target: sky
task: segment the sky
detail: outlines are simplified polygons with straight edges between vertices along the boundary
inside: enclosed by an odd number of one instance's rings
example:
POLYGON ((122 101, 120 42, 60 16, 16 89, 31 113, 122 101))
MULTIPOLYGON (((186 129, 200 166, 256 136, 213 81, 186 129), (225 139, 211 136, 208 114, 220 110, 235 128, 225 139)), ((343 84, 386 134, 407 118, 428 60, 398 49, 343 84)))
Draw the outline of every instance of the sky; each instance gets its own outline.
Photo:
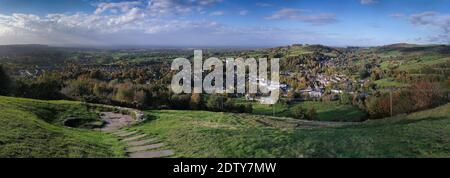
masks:
POLYGON ((13 44, 44 44, 60 46, 162 46, 185 47, 268 47, 295 44, 320 44, 332 46, 376 46, 397 43, 436 44, 450 44, 450 0, 260 0, 121 0, 0 0, 0 45, 13 44))

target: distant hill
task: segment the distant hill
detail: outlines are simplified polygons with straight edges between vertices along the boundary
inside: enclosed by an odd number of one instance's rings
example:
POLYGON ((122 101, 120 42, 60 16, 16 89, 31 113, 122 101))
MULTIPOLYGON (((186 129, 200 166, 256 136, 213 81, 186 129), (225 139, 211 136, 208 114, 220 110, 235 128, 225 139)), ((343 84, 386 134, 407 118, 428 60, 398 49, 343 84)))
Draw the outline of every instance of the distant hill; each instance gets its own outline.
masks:
POLYGON ((30 45, 0 45, 0 56, 17 56, 35 53, 38 52, 46 52, 55 50, 55 48, 54 47, 50 47, 46 45, 36 45, 32 44, 30 45))
POLYGON ((61 48, 47 46, 45 45, 4 45, 0 47, 0 62, 7 63, 21 64, 30 65, 36 65, 43 66, 59 64, 63 63, 67 56, 67 52, 61 48))
POLYGON ((441 54, 446 55, 450 54, 450 46, 448 45, 417 45, 413 44, 399 43, 400 44, 395 44, 384 46, 374 48, 379 52, 381 53, 386 52, 391 52, 395 51, 399 52, 403 54, 414 54, 418 55, 435 54, 441 54))
POLYGON ((398 44, 393 44, 382 46, 384 48, 404 48, 415 47, 420 46, 415 44, 401 43, 396 43, 398 44))

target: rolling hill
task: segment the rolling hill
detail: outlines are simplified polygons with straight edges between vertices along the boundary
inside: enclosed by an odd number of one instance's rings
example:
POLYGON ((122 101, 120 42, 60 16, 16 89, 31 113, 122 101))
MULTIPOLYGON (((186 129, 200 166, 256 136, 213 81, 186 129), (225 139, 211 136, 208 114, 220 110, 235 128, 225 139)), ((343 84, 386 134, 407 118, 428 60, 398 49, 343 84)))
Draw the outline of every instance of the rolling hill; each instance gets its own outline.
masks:
MULTIPOLYGON (((168 148, 175 151, 174 157, 320 157, 450 157, 450 103, 437 108, 416 113, 378 120, 356 123, 306 121, 284 118, 243 114, 220 113, 201 111, 151 110, 146 112, 147 121, 125 129, 129 131, 140 131, 150 136, 164 140, 168 148)), ((98 117, 83 104, 78 102, 64 101, 47 101, 0 96, 0 103, 0 153, 0 157, 125 157, 125 146, 121 144, 117 138, 112 135, 85 128, 71 128, 64 126, 64 118, 73 117, 95 121, 98 117)))

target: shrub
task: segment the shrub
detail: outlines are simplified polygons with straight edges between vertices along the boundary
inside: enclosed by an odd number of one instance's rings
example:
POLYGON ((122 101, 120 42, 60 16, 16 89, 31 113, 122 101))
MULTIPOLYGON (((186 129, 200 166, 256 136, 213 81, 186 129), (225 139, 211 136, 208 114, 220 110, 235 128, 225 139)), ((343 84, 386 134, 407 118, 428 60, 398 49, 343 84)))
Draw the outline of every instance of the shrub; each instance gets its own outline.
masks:
POLYGON ((307 114, 305 109, 300 106, 295 106, 292 110, 292 114, 294 118, 298 119, 302 119, 303 120, 307 119, 307 114))
POLYGON ((434 107, 443 103, 445 95, 444 91, 438 83, 434 83, 423 81, 422 82, 418 82, 412 85, 409 90, 412 92, 411 97, 412 102, 416 104, 414 110, 420 110, 427 109, 431 107, 434 107))
POLYGON ((172 95, 170 98, 170 105, 172 109, 184 109, 182 110, 188 109, 190 108, 189 103, 190 105, 191 96, 187 94, 178 94, 180 95, 175 94, 177 95, 172 95))
POLYGON ((252 113, 253 112, 253 108, 252 104, 248 103, 245 105, 245 113, 252 113))
POLYGON ((365 78, 369 77, 370 74, 369 71, 365 68, 361 69, 359 72, 359 76, 361 79, 365 79, 365 78))
POLYGON ((211 95, 210 97, 209 95, 206 105, 207 109, 213 111, 222 111, 223 109, 223 103, 226 102, 227 99, 222 96, 215 95, 211 95))
POLYGON ((193 93, 191 96, 190 101, 190 105, 191 109, 197 110, 202 108, 204 106, 202 106, 203 104, 202 95, 197 93, 193 93))
POLYGON ((0 66, 0 95, 5 95, 9 94, 9 92, 11 81, 9 77, 4 70, 2 66, 0 66))
POLYGON ((318 118, 317 112, 315 108, 314 107, 310 109, 309 108, 307 115, 308 118, 306 119, 311 120, 317 120, 318 118))
POLYGON ((387 117, 391 115, 391 106, 392 108, 392 114, 394 115, 414 112, 435 107, 445 102, 445 91, 441 88, 439 84, 435 83, 427 82, 419 82, 413 84, 407 88, 392 92, 392 96, 388 93, 381 94, 380 96, 374 96, 370 98, 366 104, 368 113, 370 114, 371 118, 380 118, 387 117), (392 106, 390 105, 392 100, 392 106))
POLYGON ((390 100, 389 95, 385 94, 381 95, 383 96, 376 97, 372 97, 367 100, 367 111, 373 120, 374 119, 379 118, 388 117, 390 113, 390 100))
POLYGON ((350 94, 346 93, 342 93, 339 98, 339 100, 340 104, 349 105, 347 104, 352 104, 353 95, 352 97, 350 94))

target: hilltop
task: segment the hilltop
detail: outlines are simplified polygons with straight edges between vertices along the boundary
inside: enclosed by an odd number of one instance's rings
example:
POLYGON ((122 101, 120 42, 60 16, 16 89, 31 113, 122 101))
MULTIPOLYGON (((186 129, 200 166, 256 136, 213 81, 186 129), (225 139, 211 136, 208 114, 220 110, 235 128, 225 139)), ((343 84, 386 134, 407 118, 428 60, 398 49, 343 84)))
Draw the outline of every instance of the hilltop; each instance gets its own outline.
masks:
POLYGON ((68 118, 77 118, 81 120, 92 122, 98 120, 98 116, 94 113, 88 110, 86 106, 80 102, 64 101, 47 101, 8 97, 0 96, 0 133, 0 157, 12 157, 16 158, 25 157, 39 157, 43 158, 54 157, 120 157, 124 156, 123 147, 116 138, 110 135, 85 128, 72 128, 64 125, 64 121, 68 118))

